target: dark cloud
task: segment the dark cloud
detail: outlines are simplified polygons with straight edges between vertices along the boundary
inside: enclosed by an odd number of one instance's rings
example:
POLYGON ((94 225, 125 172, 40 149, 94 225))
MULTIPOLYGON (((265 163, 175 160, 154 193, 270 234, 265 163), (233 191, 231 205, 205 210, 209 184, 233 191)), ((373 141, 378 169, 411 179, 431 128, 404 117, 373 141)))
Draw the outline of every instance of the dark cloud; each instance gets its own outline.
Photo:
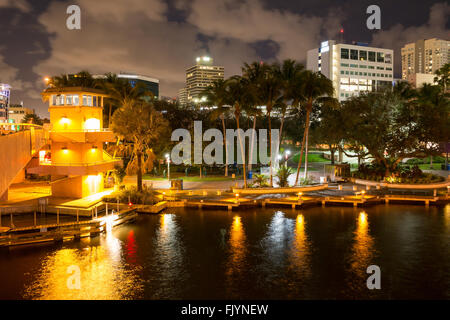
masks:
MULTIPOLYGON (((82 31, 70 31, 65 28, 66 7, 74 2, 66 0, 50 1, 0 0, 0 25, 4 31, 0 36, 0 80, 14 85, 13 102, 23 101, 43 114, 47 111, 38 96, 43 87, 42 77, 49 75, 71 73, 84 69, 97 73, 126 71, 144 74, 161 79, 161 91, 163 95, 174 96, 184 84, 185 69, 193 64, 197 55, 207 53, 213 57, 216 63, 225 66, 226 76, 240 73, 243 62, 258 60, 272 61, 290 58, 305 62, 306 51, 317 46, 320 41, 336 37, 342 25, 345 29, 345 41, 359 40, 395 50, 398 58, 399 49, 405 42, 425 37, 439 37, 448 38, 448 5, 429 0, 413 2, 404 0, 392 1, 377 1, 382 10, 382 31, 371 31, 366 28, 366 9, 373 1, 359 0, 332 1, 328 0, 306 1, 280 0, 133 0, 103 1, 81 0, 75 1, 82 9, 82 31)), ((396 65, 397 71, 400 65, 397 57, 396 65)))

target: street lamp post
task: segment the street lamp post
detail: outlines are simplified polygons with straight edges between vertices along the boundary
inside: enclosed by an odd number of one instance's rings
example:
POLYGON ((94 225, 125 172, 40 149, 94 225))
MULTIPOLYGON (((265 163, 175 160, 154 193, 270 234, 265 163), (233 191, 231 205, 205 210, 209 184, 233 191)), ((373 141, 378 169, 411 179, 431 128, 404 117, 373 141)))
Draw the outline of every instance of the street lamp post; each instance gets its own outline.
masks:
POLYGON ((168 173, 168 181, 170 181, 170 155, 168 154, 165 155, 167 161, 168 173))

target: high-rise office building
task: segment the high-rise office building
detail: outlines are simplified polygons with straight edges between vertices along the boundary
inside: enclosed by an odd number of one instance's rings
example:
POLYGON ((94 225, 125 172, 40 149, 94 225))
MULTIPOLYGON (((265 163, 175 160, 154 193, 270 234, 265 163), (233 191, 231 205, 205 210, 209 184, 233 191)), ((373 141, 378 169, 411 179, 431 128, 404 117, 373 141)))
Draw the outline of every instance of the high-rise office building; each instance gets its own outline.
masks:
POLYGON ((332 81, 336 97, 341 101, 346 99, 351 96, 364 92, 376 91, 382 88, 392 86, 393 76, 393 50, 389 49, 369 47, 367 44, 357 42, 352 44, 337 43, 333 40, 329 40, 321 43, 319 48, 312 49, 307 52, 307 69, 316 72, 320 72, 332 81))
MULTIPOLYGON (((154 99, 158 99, 159 97, 159 80, 148 76, 135 74, 131 73, 118 73, 117 76, 119 78, 128 80, 129 83, 133 86, 134 86, 139 83, 141 83, 142 84, 144 89, 152 93, 154 97, 154 99)), ((104 75, 95 75, 92 77, 97 78, 106 78, 106 76, 104 75)))
POLYGON ((8 118, 8 110, 10 102, 10 89, 11 89, 10 85, 0 83, 0 122, 7 122, 8 118))
POLYGON ((186 70, 186 95, 187 103, 191 102, 196 103, 202 102, 201 93, 210 85, 216 80, 224 79, 224 67, 220 66, 214 66, 212 57, 207 56, 201 57, 196 57, 196 64, 186 70))
POLYGON ((120 73, 116 75, 119 78, 128 79, 128 80, 133 86, 137 84, 138 83, 142 83, 144 88, 153 94, 155 99, 159 99, 159 80, 157 79, 142 75, 133 74, 121 73, 120 73))
POLYGON ((187 93, 186 88, 183 88, 178 91, 178 100, 180 104, 180 105, 185 106, 187 103, 187 93))
POLYGON ((415 42, 406 44, 401 50, 402 70, 402 79, 408 80, 412 84, 418 86, 418 83, 425 83, 423 82, 431 83, 433 82, 432 77, 424 75, 429 74, 433 74, 445 64, 450 62, 450 41, 434 38, 430 39, 422 39, 415 42), (417 81, 417 74, 419 74, 419 78, 428 79, 427 81, 417 81))

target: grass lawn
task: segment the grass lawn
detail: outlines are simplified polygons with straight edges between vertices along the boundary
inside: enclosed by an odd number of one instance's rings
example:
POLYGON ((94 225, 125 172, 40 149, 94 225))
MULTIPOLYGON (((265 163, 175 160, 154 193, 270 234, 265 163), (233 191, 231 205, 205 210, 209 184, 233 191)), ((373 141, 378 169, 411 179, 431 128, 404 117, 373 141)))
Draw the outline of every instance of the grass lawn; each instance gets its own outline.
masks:
MULTIPOLYGON (((323 157, 322 158, 322 154, 309 153, 308 156, 308 161, 309 163, 314 162, 328 162, 331 161, 327 159, 323 157)), ((291 160, 297 163, 298 163, 300 155, 300 153, 298 153, 292 157, 291 160)), ((305 161, 305 156, 303 156, 302 163, 306 162, 305 161)))
MULTIPOLYGON (((221 176, 208 176, 201 178, 198 176, 189 176, 187 177, 183 175, 174 175, 176 176, 171 176, 171 179, 181 179, 184 181, 198 182, 211 181, 228 181, 233 180, 230 175, 229 177, 221 176)), ((161 177, 157 177, 149 175, 145 175, 144 174, 143 179, 147 180, 158 181, 162 181, 167 180, 167 178, 161 177)))
POLYGON ((441 163, 433 163, 432 167, 434 168, 430 169, 430 165, 429 163, 427 164, 419 164, 418 167, 422 170, 442 170, 441 167, 441 163))

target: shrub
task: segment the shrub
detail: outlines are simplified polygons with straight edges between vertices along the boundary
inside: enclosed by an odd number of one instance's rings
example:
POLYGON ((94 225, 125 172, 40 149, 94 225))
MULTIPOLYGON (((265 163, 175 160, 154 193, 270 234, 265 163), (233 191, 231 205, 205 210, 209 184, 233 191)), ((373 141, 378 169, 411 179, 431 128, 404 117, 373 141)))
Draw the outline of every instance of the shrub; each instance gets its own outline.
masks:
POLYGON ((256 186, 260 187, 264 187, 268 186, 267 180, 269 179, 264 175, 262 174, 255 174, 253 180, 253 185, 256 186))
POLYGON ((292 173, 292 169, 289 167, 285 166, 281 166, 278 170, 276 174, 276 176, 278 179, 278 183, 279 187, 289 187, 288 178, 292 173))
POLYGON ((136 186, 130 186, 132 187, 125 188, 116 192, 115 192, 108 196, 103 197, 103 202, 117 202, 118 198, 120 203, 127 203, 130 201, 135 204, 153 204, 157 201, 154 190, 152 188, 144 187, 142 191, 138 191, 136 186))

